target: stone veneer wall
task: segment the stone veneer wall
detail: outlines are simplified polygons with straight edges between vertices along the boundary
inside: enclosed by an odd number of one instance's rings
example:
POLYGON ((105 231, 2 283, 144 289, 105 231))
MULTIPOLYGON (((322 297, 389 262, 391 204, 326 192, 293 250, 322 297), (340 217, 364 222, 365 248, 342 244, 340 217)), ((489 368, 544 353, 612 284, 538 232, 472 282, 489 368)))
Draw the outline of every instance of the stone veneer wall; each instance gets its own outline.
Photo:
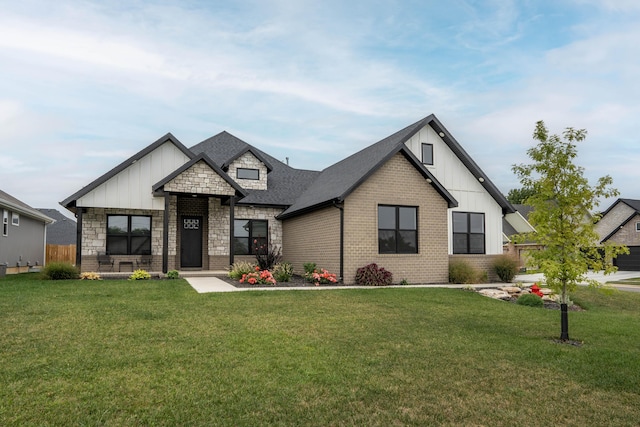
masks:
POLYGON ((233 179, 242 187, 246 189, 257 190, 267 190, 267 169, 265 165, 251 153, 247 152, 234 161, 229 165, 228 174, 233 179), (255 169, 259 170, 259 180, 239 179, 237 177, 237 168, 255 169))
POLYGON ((176 235, 176 251, 175 262, 178 267, 177 269, 181 269, 180 259, 182 230, 182 216, 198 216, 202 217, 202 249, 201 247, 202 255, 202 270, 209 270, 208 245, 209 223, 208 218, 209 214, 208 207, 208 198, 196 197, 177 197, 177 214, 176 235))
POLYGON ((175 178, 164 185, 164 190, 170 192, 177 192, 191 194, 205 194, 228 195, 235 195, 235 190, 223 178, 214 171, 203 161, 199 161, 175 178))
MULTIPOLYGON (((97 254, 106 251, 107 215, 148 215, 152 216, 151 245, 153 258, 150 270, 155 271, 162 271, 162 255, 163 221, 164 215, 163 211, 127 209, 103 208, 88 208, 87 212, 83 213, 82 222, 82 252, 81 269, 83 272, 90 271, 98 271, 97 254)), ((114 261, 114 271, 118 271, 119 261, 130 261, 134 263, 134 269, 136 266, 136 261, 140 259, 140 255, 115 255, 111 257, 114 261)))

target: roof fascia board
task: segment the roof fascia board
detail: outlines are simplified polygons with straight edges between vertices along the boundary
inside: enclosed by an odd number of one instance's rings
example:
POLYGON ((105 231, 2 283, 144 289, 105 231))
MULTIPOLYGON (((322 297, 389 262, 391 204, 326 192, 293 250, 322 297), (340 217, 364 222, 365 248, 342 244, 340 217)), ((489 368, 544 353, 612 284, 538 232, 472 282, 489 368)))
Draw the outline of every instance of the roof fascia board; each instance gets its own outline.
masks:
POLYGON ((605 242, 614 236, 620 229, 626 225, 634 218, 639 215, 640 215, 640 212, 636 211, 631 215, 616 228, 608 235, 603 239, 602 239, 600 243, 604 243, 605 242))
POLYGON ((0 198, 0 208, 7 208, 7 209, 25 216, 42 221, 48 224, 55 222, 53 219, 45 215, 34 209, 28 209, 5 199, 0 198))
POLYGON ((117 166, 101 176, 66 199, 59 203, 66 208, 75 207, 75 201, 80 198, 123 171, 133 163, 141 159, 162 145, 167 142, 171 142, 190 159, 193 159, 194 154, 175 137, 169 132, 151 144, 117 166))
POLYGON ((253 147, 248 144, 248 146, 239 151, 236 155, 233 156, 222 165, 222 168, 226 170, 230 165, 234 161, 243 155, 249 152, 266 166, 268 172, 272 171, 273 169, 272 165, 253 147))
POLYGON ((321 202, 314 205, 310 206, 288 213, 283 213, 276 216, 276 219, 281 220, 287 219, 298 216, 318 210, 322 208, 332 206, 336 203, 340 203, 341 201, 337 199, 329 199, 331 200, 321 202))

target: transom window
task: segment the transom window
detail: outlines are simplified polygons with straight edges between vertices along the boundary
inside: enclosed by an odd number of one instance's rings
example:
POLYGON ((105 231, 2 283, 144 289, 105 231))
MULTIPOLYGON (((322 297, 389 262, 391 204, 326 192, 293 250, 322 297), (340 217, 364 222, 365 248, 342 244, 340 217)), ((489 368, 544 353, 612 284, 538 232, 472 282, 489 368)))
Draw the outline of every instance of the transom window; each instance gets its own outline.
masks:
POLYGON ((259 180, 259 169, 239 168, 237 170, 237 178, 240 179, 259 180))
POLYGON ((422 143, 422 162, 423 164, 432 165, 434 164, 433 159, 433 144, 422 143))
POLYGON ((417 207, 405 206, 396 206, 378 205, 378 233, 379 253, 418 253, 417 228, 417 207))
POLYGON ((121 215, 107 215, 107 238, 106 249, 109 254, 114 255, 146 255, 151 254, 151 216, 121 215))
POLYGON ((484 213, 457 212, 453 212, 453 254, 485 254, 485 236, 484 213))
POLYGON ((14 212, 12 212, 12 225, 17 226, 19 226, 20 222, 20 217, 18 213, 14 212))
POLYGON ((3 236, 7 236, 8 234, 8 226, 9 222, 8 221, 9 213, 7 210, 3 210, 2 229, 2 234, 3 236))
POLYGON ((250 220, 242 219, 240 220, 234 220, 234 254, 239 255, 253 255, 261 248, 266 248, 268 231, 268 220, 250 220))

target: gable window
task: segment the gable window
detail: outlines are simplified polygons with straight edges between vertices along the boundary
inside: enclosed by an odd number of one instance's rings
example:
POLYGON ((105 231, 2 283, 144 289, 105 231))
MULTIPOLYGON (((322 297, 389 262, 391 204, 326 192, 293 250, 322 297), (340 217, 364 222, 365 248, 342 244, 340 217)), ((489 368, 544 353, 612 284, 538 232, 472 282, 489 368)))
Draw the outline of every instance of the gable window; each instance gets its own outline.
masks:
POLYGON ((434 164, 433 159, 433 144, 422 143, 422 163, 428 165, 432 165, 434 164))
POLYGON ((107 215, 107 236, 106 249, 109 254, 114 255, 136 255, 151 254, 151 216, 121 215, 107 215))
POLYGON ((18 213, 12 212, 12 225, 17 226, 19 226, 20 221, 20 217, 18 213))
POLYGON ((261 248, 266 248, 268 231, 268 220, 234 220, 234 255, 254 255, 261 248))
POLYGON ((378 205, 378 233, 379 253, 418 253, 417 230, 417 207, 405 206, 396 206, 378 205))
POLYGON ((485 238, 484 213, 457 212, 453 212, 453 254, 485 254, 485 238))
POLYGON ((237 171, 237 178, 240 179, 259 180, 259 170, 257 169, 243 168, 238 168, 237 171))
POLYGON ((2 229, 2 234, 3 236, 7 236, 8 234, 8 227, 9 223, 8 220, 9 214, 8 210, 3 210, 2 229))

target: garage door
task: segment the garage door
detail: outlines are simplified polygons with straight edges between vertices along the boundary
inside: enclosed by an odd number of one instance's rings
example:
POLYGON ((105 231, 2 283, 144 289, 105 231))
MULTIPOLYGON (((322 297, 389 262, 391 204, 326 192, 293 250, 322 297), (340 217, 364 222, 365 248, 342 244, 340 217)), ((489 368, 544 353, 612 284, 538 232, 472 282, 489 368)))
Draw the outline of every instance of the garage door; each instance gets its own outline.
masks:
POLYGON ((629 247, 630 255, 619 255, 616 259, 614 263, 620 271, 640 271, 640 246, 629 247))

